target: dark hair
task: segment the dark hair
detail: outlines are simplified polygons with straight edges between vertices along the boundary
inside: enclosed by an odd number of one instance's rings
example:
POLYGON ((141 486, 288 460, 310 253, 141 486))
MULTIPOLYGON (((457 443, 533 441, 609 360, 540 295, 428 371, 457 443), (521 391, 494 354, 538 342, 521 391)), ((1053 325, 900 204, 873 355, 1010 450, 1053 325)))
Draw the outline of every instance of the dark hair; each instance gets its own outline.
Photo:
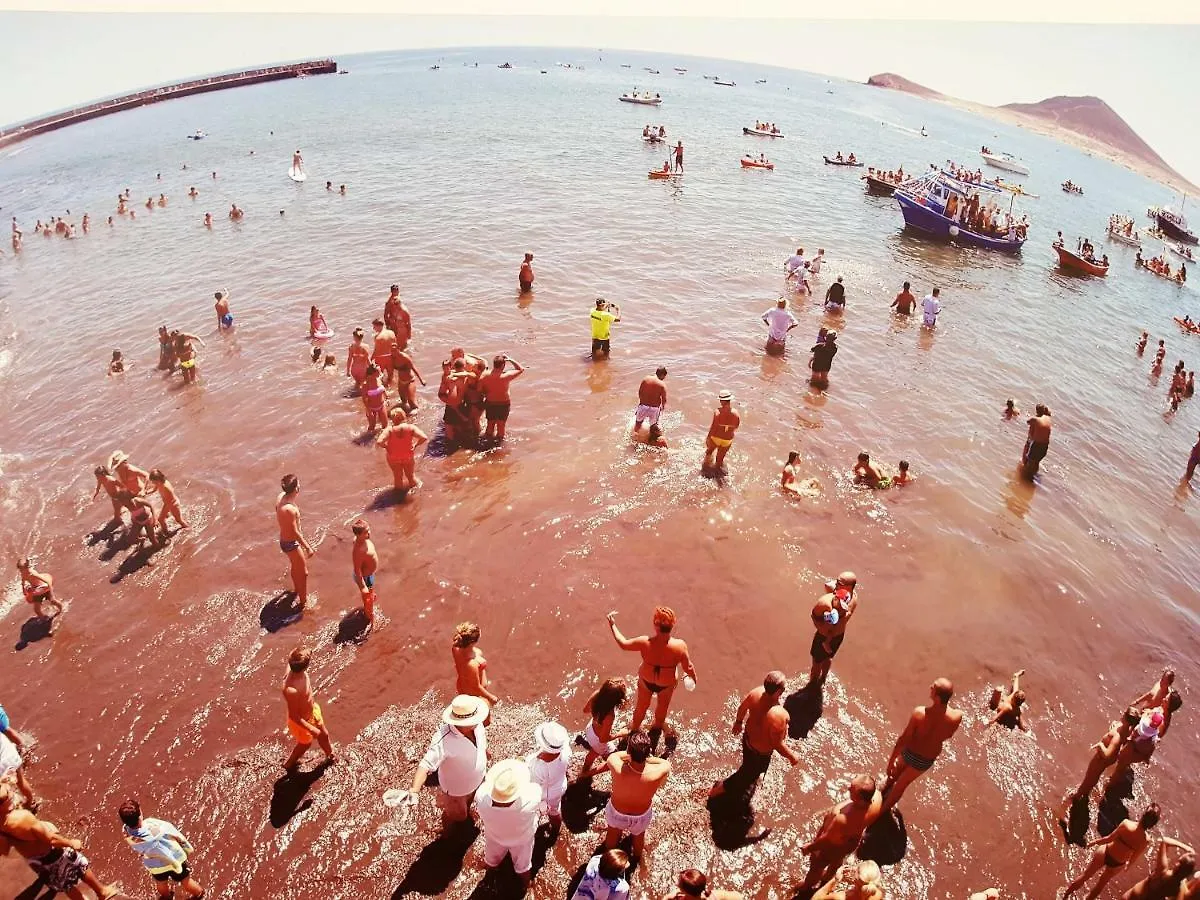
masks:
POLYGON ((321 347, 312 347, 311 359, 314 363, 319 360, 321 355, 321 347))
POLYGON ((365 336, 364 330, 360 327, 356 327, 352 332, 352 336, 357 338, 361 338, 365 336))
POLYGON ((664 367, 659 366, 656 370, 656 376, 661 379, 667 377, 669 371, 664 367))
POLYGON ((870 803, 875 796, 877 786, 875 778, 869 775, 858 775, 853 778, 850 784, 851 795, 870 803))
POLYGON ((381 318, 377 318, 372 321, 372 325, 384 326, 385 324, 381 318))
POLYGON ((798 451, 789 451, 787 463, 789 466, 798 460, 800 455, 798 451))
POLYGON ((1160 810, 1157 803, 1151 802, 1143 813, 1139 821, 1140 827, 1144 829, 1152 828, 1158 824, 1160 816, 1160 810))
POLYGON ((298 476, 289 473, 284 475, 281 480, 281 488, 286 493, 294 493, 298 488, 298 476))
POLYGON ((94 473, 97 477, 104 476, 111 476, 111 473, 107 467, 103 465, 99 465, 94 469, 94 473))
POLYGON ((645 763, 652 751, 652 744, 648 734, 644 731, 638 730, 631 733, 628 738, 627 747, 631 760, 636 763, 645 763))
POLYGON ((503 355, 497 355, 493 360, 493 368, 498 370, 502 369, 506 361, 506 357, 503 355))
POLYGON ((311 651, 304 647, 297 647, 290 653, 288 661, 290 670, 297 673, 306 671, 311 659, 311 651))
POLYGON ((1014 708, 1018 708, 1024 704, 1027 696, 1023 690, 1018 690, 1013 695, 1012 701, 1014 708))
POLYGON ((764 677, 763 686, 765 690, 768 694, 774 695, 782 691, 786 686, 786 677, 783 672, 777 670, 773 670, 764 677))
POLYGON ((624 851, 617 849, 612 849, 601 854, 598 869, 601 876, 610 880, 616 879, 623 876, 629 865, 629 857, 624 851))
POLYGON ((899 471, 907 471, 909 468, 909 461, 901 459, 898 464, 899 471))
POLYGON ((1122 718, 1124 724, 1130 727, 1136 726, 1140 720, 1140 713, 1137 708, 1131 706, 1126 709, 1122 718))
POLYGON ((905 290, 909 290, 910 286, 910 282, 906 281, 903 284, 903 289, 905 290))
POLYGON ((132 828, 137 826, 141 823, 142 815, 140 806, 137 800, 133 799, 128 799, 118 808, 118 816, 125 825, 132 828))
POLYGON ((1167 708, 1169 712, 1174 712, 1181 708, 1182 704, 1182 698, 1178 691, 1172 688, 1167 695, 1167 708))
POLYGON ((380 371, 379 367, 373 362, 368 365, 365 371, 365 375, 378 375, 380 371))
POLYGON ((364 534, 369 528, 368 524, 364 519, 360 518, 354 521, 351 526, 353 534, 358 535, 364 534))
POLYGON ((934 694, 941 703, 948 703, 953 695, 953 685, 949 678, 938 678, 933 684, 932 689, 934 694))
POLYGON ((707 878, 704 873, 696 869, 689 869, 681 872, 678 879, 678 887, 686 896, 703 897, 707 889, 707 878))
POLYGON ((479 626, 473 622, 465 621, 456 626, 454 634, 453 645, 459 648, 464 648, 476 643, 480 639, 481 633, 479 626))
POLYGON ((1177 890, 1184 880, 1190 877, 1196 871, 1196 859, 1194 853, 1188 852, 1179 858, 1173 870, 1168 878, 1168 884, 1174 885, 1173 890, 1177 890))
POLYGON ((395 283, 394 283, 390 285, 390 291, 394 291, 398 292, 399 290, 399 285, 395 283))
POLYGON ((617 707, 625 703, 627 696, 627 689, 623 681, 616 679, 609 679, 602 683, 591 699, 592 716, 594 720, 601 721, 613 713, 617 707))
POLYGON ((148 479, 153 482, 165 482, 166 478, 163 472, 157 468, 153 468, 148 474, 148 479))
POLYGON ((858 461, 861 462, 865 461, 869 461, 869 452, 863 451, 858 454, 858 461))

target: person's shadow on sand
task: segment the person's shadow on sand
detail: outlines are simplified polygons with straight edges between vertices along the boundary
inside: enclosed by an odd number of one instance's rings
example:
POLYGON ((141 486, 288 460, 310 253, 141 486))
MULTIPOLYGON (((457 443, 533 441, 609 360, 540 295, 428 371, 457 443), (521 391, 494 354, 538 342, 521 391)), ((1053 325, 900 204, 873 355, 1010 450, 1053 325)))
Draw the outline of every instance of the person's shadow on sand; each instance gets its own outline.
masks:
POLYGON ((45 639, 52 635, 55 629, 55 618, 33 616, 24 622, 21 627, 19 639, 15 646, 15 650, 20 651, 32 644, 45 639))
POLYGON ((392 895, 392 900, 398 900, 412 893, 430 896, 443 893, 458 876, 462 869, 465 855, 480 833, 478 827, 471 821, 453 827, 446 833, 436 838, 423 848, 392 895))
POLYGON ((260 626, 269 633, 275 633, 299 620, 303 614, 298 602, 298 595, 293 591, 285 590, 278 593, 266 602, 260 612, 260 626))
POLYGON ((100 542, 104 542, 108 545, 112 544, 116 535, 122 524, 121 520, 111 519, 100 528, 89 532, 87 540, 87 546, 94 546, 100 542))
POLYGON ((468 900, 518 900, 526 894, 511 864, 511 859, 506 858, 497 868, 486 870, 484 876, 468 896, 468 900))
POLYGON ((365 612, 362 608, 356 608, 347 612, 340 621, 337 631, 332 639, 335 645, 356 644, 362 644, 368 636, 368 624, 365 612))
POLYGON ((564 826, 573 834, 581 834, 590 830, 592 820, 606 805, 610 796, 609 792, 595 790, 589 777, 570 784, 563 796, 561 807, 564 826))
POLYGON ((368 511, 380 511, 401 505, 406 501, 410 489, 399 489, 393 486, 380 491, 373 498, 368 507, 368 511))
POLYGON ((1125 819, 1131 817, 1124 799, 1132 799, 1133 787, 1133 771, 1129 768, 1119 781, 1114 783, 1111 789, 1103 794, 1097 809, 1097 817, 1096 826, 1098 834, 1102 836, 1107 836, 1125 819))
POLYGON ((131 553, 120 563, 116 572, 110 578, 110 583, 117 584, 126 577, 135 573, 148 566, 153 565, 153 556, 161 549, 165 548, 165 541, 156 546, 147 544, 139 547, 131 553))
POLYGON ((45 887, 42 879, 38 878, 24 890, 13 898, 13 900, 46 900, 51 900, 60 896, 57 892, 45 887), (44 888, 46 893, 42 893, 44 888))
POLYGON ((707 799, 713 841, 716 847, 723 851, 733 851, 760 842, 770 835, 771 829, 759 829, 756 834, 751 834, 755 822, 752 801, 757 783, 749 792, 741 794, 730 792, 707 799))
POLYGON ((298 771, 286 773, 275 782, 271 799, 269 818, 272 826, 277 829, 283 827, 297 814, 308 809, 312 803, 312 798, 306 796, 311 788, 323 775, 331 763, 327 760, 323 760, 315 768, 307 772, 298 771))
POLYGON ((1090 823, 1090 812, 1087 797, 1077 797, 1072 802, 1066 814, 1058 821, 1067 843, 1085 847, 1087 833, 1090 823))
POLYGON ((789 737, 796 739, 805 739, 823 714, 823 685, 810 683, 785 698, 783 706, 790 716, 789 727, 789 737))
POLYGON ((882 816, 867 830, 857 850, 858 859, 873 860, 881 866, 895 865, 903 859, 907 851, 907 835, 902 812, 895 808, 882 816))

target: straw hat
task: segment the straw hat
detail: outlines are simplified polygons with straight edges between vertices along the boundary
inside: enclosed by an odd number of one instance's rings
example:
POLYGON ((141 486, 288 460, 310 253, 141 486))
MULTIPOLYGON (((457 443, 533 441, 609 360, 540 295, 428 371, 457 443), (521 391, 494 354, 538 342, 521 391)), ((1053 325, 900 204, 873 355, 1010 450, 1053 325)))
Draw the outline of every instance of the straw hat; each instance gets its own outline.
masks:
POLYGON ((567 750, 569 738, 566 728, 554 721, 550 721, 540 724, 535 731, 535 743, 540 753, 563 753, 567 750))
POLYGON ((508 759, 495 764, 486 774, 482 788, 496 803, 507 803, 513 801, 531 781, 531 776, 527 766, 522 760, 508 759))
POLYGON ((733 395, 731 391, 727 389, 719 391, 718 397, 719 401, 723 402, 727 402, 732 401, 733 395))
POLYGON ((109 467, 114 469, 128 461, 129 457, 124 451, 118 450, 111 455, 109 462, 109 467))
POLYGON ((490 710, 488 704, 481 698, 470 695, 460 695, 456 696, 443 713, 442 719, 444 723, 453 726, 471 727, 480 724, 488 717, 490 710))

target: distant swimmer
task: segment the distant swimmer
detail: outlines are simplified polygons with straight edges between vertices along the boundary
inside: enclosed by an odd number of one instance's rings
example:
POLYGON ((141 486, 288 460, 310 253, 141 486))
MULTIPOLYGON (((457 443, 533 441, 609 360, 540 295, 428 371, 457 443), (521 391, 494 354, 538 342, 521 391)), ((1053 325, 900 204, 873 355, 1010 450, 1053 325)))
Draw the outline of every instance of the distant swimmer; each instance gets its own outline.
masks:
POLYGON ((893 486, 899 486, 908 484, 912 481, 913 477, 910 473, 910 465, 908 461, 901 459, 897 465, 897 474, 891 478, 893 486))
POLYGON ((19 574, 22 593, 25 601, 31 605, 35 616, 40 619, 53 619, 63 612, 62 604, 54 597, 53 586, 54 580, 52 575, 35 570, 29 557, 17 561, 17 569, 19 574), (46 615, 47 607, 53 610, 52 615, 46 615))
POLYGON ((168 200, 165 195, 161 192, 156 202, 159 207, 164 207, 168 204, 168 200))
POLYGON ((301 515, 297 502, 299 487, 298 476, 286 473, 281 480, 281 490, 275 508, 279 533, 279 546, 289 561, 294 593, 296 594, 301 614, 305 610, 307 599, 308 558, 314 556, 315 550, 306 539, 301 529, 301 515))
POLYGON ((193 186, 189 189, 188 196, 193 199, 199 196, 198 190, 193 186))
POLYGON ((797 463, 800 458, 800 453, 796 451, 790 451, 781 473, 780 489, 787 493, 795 496, 808 497, 816 496, 820 490, 819 481, 815 478, 809 478, 802 481, 798 480, 797 463))
POLYGON ((299 173, 303 173, 303 160, 300 149, 298 149, 293 153, 292 165, 292 169, 299 173))
POLYGON ((287 729, 297 744, 283 765, 285 771, 294 772, 302 758, 312 746, 315 741, 325 754, 325 765, 332 764, 336 761, 330 736, 324 721, 320 705, 316 702, 307 670, 311 662, 311 651, 307 648, 297 647, 290 654, 288 660, 288 673, 283 684, 282 690, 287 710, 287 729))
POLYGON ((613 638, 622 650, 641 653, 642 661, 638 671, 637 700, 630 727, 631 732, 639 730, 652 702, 657 700, 651 730, 664 730, 672 697, 678 683, 678 672, 681 667, 685 676, 685 686, 694 686, 697 679, 695 669, 690 657, 686 642, 671 635, 677 621, 675 612, 667 606, 657 606, 652 615, 653 634, 630 638, 624 636, 616 624, 616 612, 609 612, 607 619, 613 638))
POLYGON ((786 298, 781 297, 777 301, 775 306, 767 310, 761 317, 762 321, 768 326, 768 334, 766 348, 768 353, 781 353, 785 350, 787 336, 790 331, 799 325, 799 322, 788 309, 786 298))
POLYGON ((999 687, 994 688, 989 705, 996 713, 988 723, 989 726, 998 724, 1010 728, 1018 728, 1023 731, 1027 730, 1022 717, 1027 694, 1020 688, 1019 679, 1024 674, 1024 670, 1019 670, 1013 674, 1010 691, 1006 692, 999 687))
POLYGON ((500 703, 500 697, 490 690, 487 672, 487 661, 478 645, 481 635, 481 630, 475 622, 465 621, 457 625, 452 638, 451 651, 456 674, 456 690, 459 695, 467 695, 480 698, 486 701, 490 710, 500 703))
POLYGON ((1031 478, 1038 473, 1041 462, 1047 454, 1052 430, 1052 420, 1050 411, 1044 404, 1038 404, 1035 408, 1035 416, 1028 420, 1029 430, 1027 440, 1022 453, 1021 462, 1025 476, 1031 478))
POLYGON ((626 705, 627 689, 622 679, 608 679, 591 695, 582 710, 591 717, 582 736, 582 742, 588 749, 577 780, 588 779, 606 770, 605 762, 609 756, 617 750, 619 740, 628 736, 628 730, 614 730, 616 710, 626 705))
POLYGON ((843 279, 840 274, 827 290, 824 302, 825 308, 832 313, 836 313, 844 311, 846 304, 845 287, 843 283, 843 279))
POLYGON ((339 188, 339 194, 344 196, 347 192, 346 184, 342 184, 339 188))
POLYGON ((207 212, 205 214, 203 223, 205 227, 211 229, 213 224, 212 214, 207 212))
POLYGON ((232 328, 233 324, 233 316, 230 309, 229 298, 229 292, 223 289, 218 291, 214 294, 215 300, 215 307, 218 323, 218 331, 232 328))
POLYGON ((931 293, 922 300, 923 320, 923 326, 927 328, 934 328, 936 325, 937 317, 942 310, 942 305, 939 298, 940 294, 940 288, 933 288, 931 293))
POLYGON ((810 381, 816 387, 827 387, 833 359, 839 349, 836 343, 838 331, 829 329, 823 341, 818 341, 810 350, 812 355, 809 364, 812 374, 810 381))
POLYGON ((640 860, 644 851, 645 834, 653 819, 653 803, 656 794, 670 775, 671 765, 669 761, 652 755, 652 741, 646 732, 635 730, 629 736, 626 750, 614 753, 608 758, 607 765, 612 774, 612 792, 605 809, 606 831, 603 844, 605 850, 615 849, 624 833, 630 835, 632 840, 632 860, 640 860))
POLYGON ((189 523, 183 519, 182 513, 178 497, 172 485, 160 469, 156 468, 150 471, 146 493, 158 493, 162 503, 158 516, 160 530, 163 537, 168 536, 167 523, 167 517, 173 518, 180 528, 184 529, 189 527, 189 523))
POLYGON ((352 523, 351 529, 354 536, 354 543, 352 549, 352 557, 353 579, 360 592, 368 630, 374 627, 374 609, 376 601, 375 583, 379 562, 379 557, 371 537, 369 523, 360 517, 352 523))
POLYGON ((85 213, 81 221, 81 225, 82 231, 86 234, 90 232, 90 218, 89 214, 85 213))
POLYGON ((374 345, 372 353, 372 360, 383 375, 383 385, 390 385, 393 372, 395 368, 395 360, 394 356, 397 349, 397 341, 395 333, 387 327, 383 319, 376 318, 372 323, 374 334, 374 345))
POLYGON ((867 451, 863 451, 858 454, 857 461, 853 469, 854 483, 862 484, 875 489, 883 489, 891 486, 893 480, 885 475, 881 467, 872 461, 867 451))
POLYGON ((734 736, 741 736, 742 758, 739 768, 727 778, 714 784, 709 792, 709 797, 715 797, 731 792, 740 797, 752 796, 761 777, 766 774, 774 754, 778 753, 794 767, 802 758, 787 744, 790 716, 782 703, 787 679, 782 671, 768 672, 761 686, 755 687, 743 699, 737 710, 732 729, 734 736))
POLYGON ((525 370, 521 364, 501 353, 494 358, 491 371, 479 380, 479 388, 484 405, 484 410, 487 420, 485 437, 490 440, 504 441, 506 432, 506 426, 511 407, 510 388, 512 381, 521 376, 525 370), (512 365, 512 371, 505 371, 508 364, 512 365))
POLYGON ((357 389, 361 392, 364 384, 367 369, 370 364, 370 352, 364 344, 365 333, 362 328, 355 328, 352 335, 352 342, 348 349, 345 375, 353 378, 357 389))
POLYGON ((732 410, 733 393, 727 389, 719 392, 718 397, 719 405, 713 416, 706 439, 706 446, 702 469, 724 475, 727 471, 724 466, 724 460, 733 442, 737 430, 741 422, 739 414, 732 410))
POLYGON ((1088 843, 1086 848, 1103 847, 1094 854, 1082 874, 1068 885, 1063 895, 1064 900, 1081 888, 1096 874, 1100 873, 1099 879, 1088 895, 1088 900, 1094 900, 1112 878, 1128 867, 1132 860, 1141 856, 1148 844, 1147 831, 1158 824, 1160 813, 1158 804, 1150 803, 1137 821, 1127 818, 1108 834, 1088 843))
POLYGON ((394 488, 398 491, 406 491, 418 489, 423 483, 414 477, 415 455, 420 446, 428 441, 428 436, 419 428, 408 421, 408 417, 403 408, 396 406, 389 413, 390 422, 380 433, 376 439, 376 444, 386 450, 388 464, 393 474, 394 488))
POLYGON ((1002 413, 1004 419, 1010 420, 1020 415, 1020 410, 1015 405, 1015 401, 1011 398, 1006 400, 1005 408, 1002 413))
POLYGON ((326 190, 328 191, 332 191, 333 187, 332 182, 327 180, 326 185, 326 190))
POLYGON ((806 688, 816 688, 824 685, 833 661, 843 642, 848 624, 857 610, 858 602, 856 587, 857 581, 855 573, 847 571, 825 584, 825 592, 814 604, 810 613, 815 632, 810 648, 812 663, 806 688))
POLYGON ((905 315, 910 315, 916 303, 916 297, 911 293, 910 286, 910 282, 904 281, 901 293, 897 294, 891 304, 891 308, 898 314, 905 315))
POLYGON ((597 358, 597 353, 602 354, 606 359, 610 354, 610 344, 611 328, 614 323, 621 321, 620 310, 616 304, 610 304, 602 298, 596 298, 595 307, 590 313, 592 343, 591 350, 593 359, 597 358))
POLYGON ((641 429, 643 422, 649 422, 649 431, 647 443, 653 445, 663 445, 660 424, 660 417, 667 404, 667 390, 665 382, 668 372, 667 368, 659 366, 654 374, 644 377, 639 386, 638 393, 638 405, 636 409, 633 430, 635 437, 641 429))
POLYGON ((678 173, 682 173, 684 169, 684 149, 682 141, 678 141, 675 149, 674 150, 674 171, 678 173))
POLYGON ((397 346, 402 350, 407 349, 412 337, 412 327, 411 316, 401 297, 398 284, 392 284, 384 306, 383 319, 386 327, 395 334, 397 346))
POLYGON ((244 211, 235 204, 232 204, 229 214, 229 218, 234 221, 240 221, 244 216, 244 211))
POLYGON ((868 775, 857 775, 850 781, 848 800, 827 810, 816 835, 800 849, 802 854, 810 857, 809 872, 799 891, 812 890, 834 877, 847 856, 857 848, 866 830, 880 815, 883 801, 874 778, 868 775))
POLYGON ((108 368, 108 376, 122 374, 126 371, 127 365, 123 357, 122 352, 118 349, 114 349, 108 368))
POLYGON ((532 265, 533 257, 533 253, 525 253, 523 261, 520 266, 518 277, 520 292, 525 293, 531 291, 534 283, 535 277, 532 265))
POLYGON ((884 800, 881 813, 885 813, 897 804, 911 784, 934 765, 946 741, 953 737, 962 722, 963 712, 950 705, 953 694, 953 684, 948 678, 937 678, 930 687, 930 703, 913 711, 905 728, 897 740, 887 764, 887 780, 882 791, 884 800))

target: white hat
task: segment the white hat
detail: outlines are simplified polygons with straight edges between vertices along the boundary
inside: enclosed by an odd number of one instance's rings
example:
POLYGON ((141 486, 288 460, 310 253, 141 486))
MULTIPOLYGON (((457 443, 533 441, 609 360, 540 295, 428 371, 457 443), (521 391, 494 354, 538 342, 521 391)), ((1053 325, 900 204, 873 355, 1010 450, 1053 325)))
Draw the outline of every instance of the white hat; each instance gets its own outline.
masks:
POLYGON ((568 749, 569 736, 566 728, 554 721, 550 721, 541 724, 535 730, 535 743, 540 752, 551 753, 562 753, 568 749))
POLYGON ((480 724, 488 717, 490 710, 486 701, 481 698, 470 695, 461 694, 456 696, 448 707, 444 710, 442 718, 443 722, 452 726, 470 727, 480 724))
POLYGON ((108 463, 110 468, 114 469, 128 461, 128 454, 120 450, 113 452, 108 463))
POLYGON ((515 799, 531 780, 529 769, 523 761, 509 758, 496 764, 486 773, 482 788, 495 802, 508 803, 515 799))

